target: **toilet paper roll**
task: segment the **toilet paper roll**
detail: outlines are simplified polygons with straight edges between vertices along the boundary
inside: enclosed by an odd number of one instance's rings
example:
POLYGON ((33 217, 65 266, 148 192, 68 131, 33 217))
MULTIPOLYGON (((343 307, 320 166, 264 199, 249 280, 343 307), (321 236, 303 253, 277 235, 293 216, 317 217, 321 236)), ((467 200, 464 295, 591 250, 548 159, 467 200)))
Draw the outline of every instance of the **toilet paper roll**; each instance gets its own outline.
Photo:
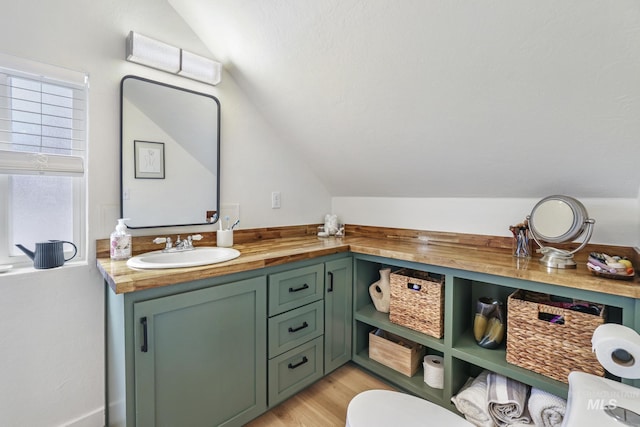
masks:
POLYGON ((429 386, 433 388, 439 389, 443 389, 444 383, 444 368, 443 359, 441 356, 433 355, 428 355, 424 357, 423 367, 424 369, 424 382, 429 386))
POLYGON ((600 364, 610 373, 623 378, 632 379, 636 379, 640 378, 640 335, 634 330, 630 328, 619 324, 607 323, 597 327, 592 336, 592 347, 600 364))

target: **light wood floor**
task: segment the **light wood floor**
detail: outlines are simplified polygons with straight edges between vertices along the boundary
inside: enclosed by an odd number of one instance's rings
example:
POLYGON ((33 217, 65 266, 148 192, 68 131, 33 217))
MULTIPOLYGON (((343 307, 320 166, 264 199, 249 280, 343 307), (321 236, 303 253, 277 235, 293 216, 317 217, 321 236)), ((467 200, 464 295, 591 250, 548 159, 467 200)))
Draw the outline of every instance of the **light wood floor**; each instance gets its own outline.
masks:
POLYGON ((249 423, 245 427, 345 427, 347 406, 351 399, 360 392, 371 389, 384 389, 393 390, 393 388, 350 363, 338 369, 326 377, 249 423))

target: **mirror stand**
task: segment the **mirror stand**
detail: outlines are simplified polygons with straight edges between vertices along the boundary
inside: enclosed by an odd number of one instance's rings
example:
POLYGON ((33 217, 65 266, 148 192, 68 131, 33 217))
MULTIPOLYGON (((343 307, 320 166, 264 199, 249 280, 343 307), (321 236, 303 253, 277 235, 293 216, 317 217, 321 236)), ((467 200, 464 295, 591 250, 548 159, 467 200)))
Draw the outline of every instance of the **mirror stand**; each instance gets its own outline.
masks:
MULTIPOLYGON (((584 240, 580 245, 580 246, 572 251, 565 250, 543 245, 536 235, 535 230, 531 229, 531 234, 535 241, 540 246, 540 251, 543 257, 538 261, 549 268, 561 268, 563 269, 576 268, 576 263, 573 258, 574 254, 585 247, 591 237, 595 220, 591 219, 587 219, 583 222, 586 226, 586 235, 584 240)), ((529 215, 526 219, 530 219, 529 215)))

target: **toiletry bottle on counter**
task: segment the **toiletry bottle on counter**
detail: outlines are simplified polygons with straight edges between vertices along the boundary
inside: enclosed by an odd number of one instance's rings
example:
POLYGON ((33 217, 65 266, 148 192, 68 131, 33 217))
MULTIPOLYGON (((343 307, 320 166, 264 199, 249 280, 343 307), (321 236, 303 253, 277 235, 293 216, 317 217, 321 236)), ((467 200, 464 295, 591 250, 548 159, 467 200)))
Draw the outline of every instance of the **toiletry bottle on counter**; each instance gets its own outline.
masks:
POLYGON ((114 232, 110 236, 110 257, 114 260, 124 260, 130 258, 132 253, 131 240, 131 234, 127 233, 127 229, 124 222, 127 218, 117 219, 119 220, 114 232))

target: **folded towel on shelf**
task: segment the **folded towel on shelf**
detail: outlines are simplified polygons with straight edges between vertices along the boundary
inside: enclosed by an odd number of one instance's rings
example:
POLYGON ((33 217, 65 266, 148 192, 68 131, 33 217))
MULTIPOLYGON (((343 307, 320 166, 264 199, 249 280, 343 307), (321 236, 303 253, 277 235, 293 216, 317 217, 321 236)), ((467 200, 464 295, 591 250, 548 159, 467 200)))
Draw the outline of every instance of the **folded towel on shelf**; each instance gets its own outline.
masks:
POLYGON ((561 427, 566 410, 566 400, 547 392, 536 388, 532 387, 528 403, 528 409, 533 422, 536 426, 547 427, 561 427))
POLYGON ((453 396, 451 400, 459 411, 463 414, 468 421, 473 424, 480 427, 494 427, 494 423, 489 414, 487 408, 487 377, 490 372, 485 370, 474 379, 470 378, 457 395, 453 396))
POLYGON ((504 427, 513 424, 528 424, 532 422, 527 407, 527 399, 530 387, 520 382, 492 372, 487 375, 487 394, 486 396, 489 415, 498 427, 504 427))

